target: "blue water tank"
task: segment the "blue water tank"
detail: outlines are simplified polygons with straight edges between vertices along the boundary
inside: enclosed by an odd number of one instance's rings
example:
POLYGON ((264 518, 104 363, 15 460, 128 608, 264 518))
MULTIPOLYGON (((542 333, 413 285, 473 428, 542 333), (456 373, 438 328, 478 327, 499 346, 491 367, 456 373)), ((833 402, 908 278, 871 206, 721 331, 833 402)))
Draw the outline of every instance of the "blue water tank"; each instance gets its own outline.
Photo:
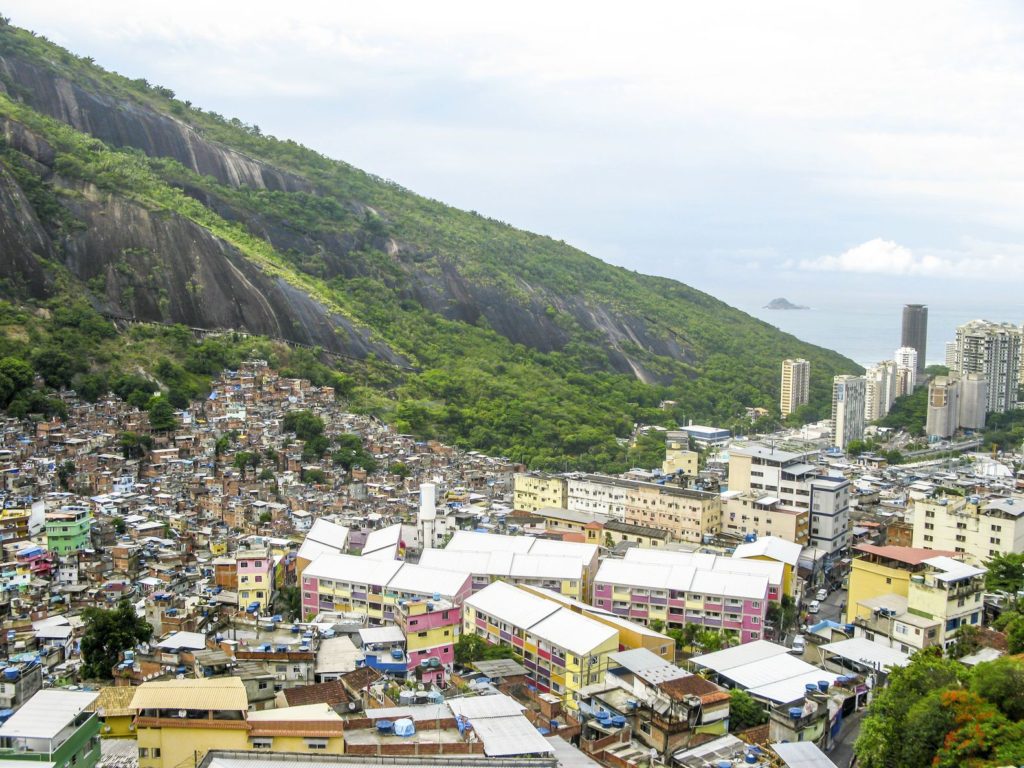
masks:
POLYGON ((611 722, 614 727, 623 727, 626 723, 626 718, 620 715, 616 715, 611 718, 611 722))
POLYGON ((391 651, 391 657, 394 659, 401 659, 403 655, 402 649, 398 648, 393 648, 391 651))
POLYGON ((805 684, 805 693, 811 693, 815 692, 819 689, 815 684, 811 683, 805 684))
POLYGON ((821 692, 827 692, 830 685, 828 681, 818 681, 818 690, 821 692))
POLYGON ((790 707, 789 710, 789 717, 795 720, 799 720, 802 715, 802 708, 798 707, 790 707))
POLYGON ((10 681, 16 681, 20 676, 20 672, 17 668, 9 667, 3 670, 3 675, 4 679, 10 681))

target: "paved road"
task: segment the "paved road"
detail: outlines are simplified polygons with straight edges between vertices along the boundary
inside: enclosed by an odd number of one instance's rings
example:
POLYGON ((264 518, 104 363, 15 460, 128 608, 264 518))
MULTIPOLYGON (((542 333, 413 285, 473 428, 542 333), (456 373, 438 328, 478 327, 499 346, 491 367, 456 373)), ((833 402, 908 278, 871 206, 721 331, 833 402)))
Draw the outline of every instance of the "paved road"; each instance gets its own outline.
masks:
MULTIPOLYGON (((845 623, 844 615, 846 604, 847 592, 843 590, 835 590, 829 594, 826 600, 822 602, 818 614, 809 614, 807 623, 812 625, 823 620, 828 620, 840 623, 845 623)), ((805 598, 802 608, 801 621, 808 605, 813 597, 813 593, 805 598)))
POLYGON ((843 722, 837 739, 828 757, 840 768, 848 768, 853 758, 853 745, 859 733, 862 719, 867 710, 860 710, 855 712, 843 722))

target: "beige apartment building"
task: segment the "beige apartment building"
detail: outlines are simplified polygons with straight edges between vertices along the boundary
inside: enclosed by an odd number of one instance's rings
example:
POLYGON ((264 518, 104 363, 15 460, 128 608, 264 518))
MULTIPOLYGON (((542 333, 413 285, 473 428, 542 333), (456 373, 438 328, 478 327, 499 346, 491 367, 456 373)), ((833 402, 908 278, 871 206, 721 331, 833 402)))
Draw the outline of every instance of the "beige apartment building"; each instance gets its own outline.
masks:
POLYGON ((762 493, 747 493, 731 490, 722 494, 722 533, 743 536, 747 534, 756 534, 758 538, 772 536, 806 546, 809 539, 809 510, 785 505, 778 498, 767 497, 762 493))
POLYGON ((782 364, 780 395, 780 409, 782 417, 784 418, 809 401, 810 373, 810 363, 806 359, 785 359, 782 364))
POLYGON ((965 561, 973 565, 983 565, 985 560, 996 555, 1024 551, 1024 497, 1004 498, 983 498, 976 496, 947 495, 940 492, 930 498, 915 501, 913 511, 913 546, 918 548, 951 551, 962 555, 965 561))
POLYGON ((567 495, 567 487, 566 478, 561 476, 552 476, 534 472, 514 475, 513 488, 514 510, 532 513, 544 508, 566 508, 567 495))
POLYGON ((625 493, 625 523, 665 530, 677 541, 692 543, 701 543, 705 535, 717 534, 720 530, 722 513, 721 500, 719 494, 637 481, 615 481, 623 484, 625 493))
POLYGON ((697 477, 699 470, 699 454, 689 449, 689 435, 681 431, 669 431, 666 435, 666 457, 662 467, 663 474, 669 475, 680 473, 689 477, 697 477))

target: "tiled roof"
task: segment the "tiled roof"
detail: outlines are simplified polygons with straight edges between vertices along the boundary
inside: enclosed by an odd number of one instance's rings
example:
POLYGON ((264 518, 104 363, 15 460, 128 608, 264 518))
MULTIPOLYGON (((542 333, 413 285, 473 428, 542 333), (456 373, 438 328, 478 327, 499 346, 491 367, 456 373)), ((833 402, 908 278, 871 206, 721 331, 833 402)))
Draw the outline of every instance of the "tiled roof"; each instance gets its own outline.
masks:
POLYGON ((335 680, 329 682, 286 689, 282 692, 289 707, 320 703, 325 703, 333 707, 348 702, 350 697, 341 681, 335 680))

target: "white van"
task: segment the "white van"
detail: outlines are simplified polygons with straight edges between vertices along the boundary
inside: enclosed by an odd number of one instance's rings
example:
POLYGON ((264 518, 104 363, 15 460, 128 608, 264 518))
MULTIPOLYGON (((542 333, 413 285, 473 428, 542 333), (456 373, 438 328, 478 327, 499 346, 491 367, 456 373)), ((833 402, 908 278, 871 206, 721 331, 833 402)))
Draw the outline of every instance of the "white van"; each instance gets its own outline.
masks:
POLYGON ((816 596, 817 601, 824 601, 828 596, 828 591, 823 588, 817 591, 816 596))
POLYGON ((820 603, 817 599, 810 602, 808 609, 808 613, 813 614, 817 614, 820 609, 820 603))
POLYGON ((805 652, 806 646, 805 639, 802 634, 799 634, 794 637, 789 653, 797 655, 801 655, 805 652))

